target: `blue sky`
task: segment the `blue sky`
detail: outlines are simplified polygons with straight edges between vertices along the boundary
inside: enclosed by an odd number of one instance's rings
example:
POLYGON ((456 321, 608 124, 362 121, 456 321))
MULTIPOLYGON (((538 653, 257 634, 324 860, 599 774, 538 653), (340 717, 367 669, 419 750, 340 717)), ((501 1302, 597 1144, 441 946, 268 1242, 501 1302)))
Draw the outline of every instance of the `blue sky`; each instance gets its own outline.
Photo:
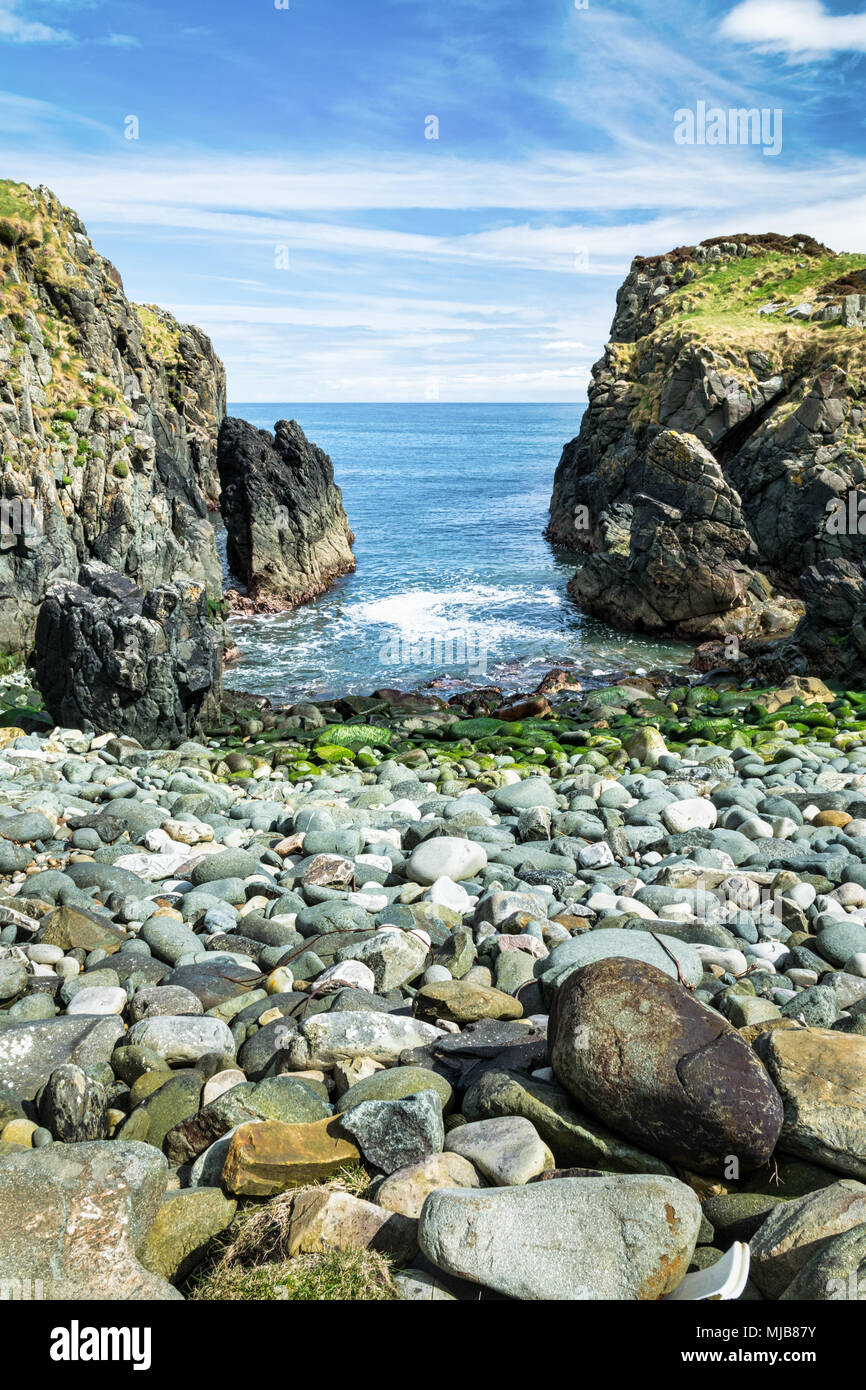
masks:
POLYGON ((609 327, 617 287, 632 258, 717 234, 751 231, 809 232, 840 250, 866 250, 866 14, 843 0, 591 0, 581 9, 571 0, 288 0, 114 0, 0 0, 0 169, 5 176, 48 185, 82 216, 97 247, 117 264, 131 299, 162 304, 210 333, 228 369, 230 399, 267 401, 390 400, 580 401, 609 327), (674 141, 675 113, 699 104, 783 111, 783 145, 776 157, 753 145, 679 145, 674 141), (128 139, 129 117, 138 118, 138 140, 128 139))

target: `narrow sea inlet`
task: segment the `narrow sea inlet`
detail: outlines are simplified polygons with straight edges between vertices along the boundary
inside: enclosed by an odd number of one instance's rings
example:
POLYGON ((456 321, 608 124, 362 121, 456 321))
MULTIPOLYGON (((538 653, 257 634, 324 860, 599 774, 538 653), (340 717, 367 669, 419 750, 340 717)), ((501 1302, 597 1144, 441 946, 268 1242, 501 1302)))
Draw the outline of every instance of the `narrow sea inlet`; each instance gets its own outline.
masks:
POLYGON ((563 445, 579 428, 583 404, 430 404, 231 404, 228 412, 269 430, 279 418, 296 418, 308 436, 331 456, 355 538, 357 569, 312 603, 285 614, 233 618, 232 627, 243 656, 227 673, 227 685, 276 700, 368 692, 383 685, 412 689, 443 677, 454 690, 494 683, 509 691, 531 687, 553 665, 570 665, 583 682, 628 667, 674 666, 688 661, 688 648, 628 636, 581 614, 565 591, 577 558, 544 540, 554 470, 563 445))

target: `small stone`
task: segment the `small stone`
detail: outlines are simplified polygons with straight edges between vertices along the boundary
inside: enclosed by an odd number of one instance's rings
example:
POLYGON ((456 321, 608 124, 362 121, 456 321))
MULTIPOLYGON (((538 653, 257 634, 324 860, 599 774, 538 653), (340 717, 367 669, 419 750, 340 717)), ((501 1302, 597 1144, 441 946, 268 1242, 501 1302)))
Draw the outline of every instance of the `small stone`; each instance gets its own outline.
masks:
POLYGON ((481 1174, 496 1186, 512 1186, 523 1185, 542 1172, 556 1167, 553 1155, 530 1122, 522 1117, 515 1116, 497 1118, 468 1123, 448 1134, 445 1143, 446 1150, 460 1155, 471 1162, 481 1174))
POLYGON ((220 1053, 230 1057, 234 1055, 235 1045, 231 1032, 225 1023, 216 1018, 185 1016, 160 1016, 145 1019, 133 1025, 126 1036, 126 1045, 144 1047, 154 1052, 172 1065, 193 1064, 208 1053, 220 1053))
POLYGON ((446 1188, 478 1188, 482 1185, 478 1173, 471 1163, 457 1153, 448 1151, 429 1155, 421 1160, 394 1171, 377 1187, 375 1199, 378 1205, 412 1218, 419 1219, 424 1202, 431 1192, 446 1188))
POLYGON ((416 1015, 431 1022, 442 1019, 464 1024, 483 1019, 518 1019, 523 1017, 523 1006, 518 1000, 502 991, 478 985, 464 979, 423 986, 416 995, 414 1005, 416 1015))
POLYGON ((439 836, 424 841, 413 851, 406 868, 407 877, 414 882, 431 885, 444 876, 455 881, 471 879, 487 866, 487 855, 482 845, 470 840, 439 836))
POLYGON ((382 1172, 391 1173, 411 1163, 419 1162, 430 1154, 441 1152, 444 1144, 444 1131, 441 1100, 434 1091, 426 1089, 397 1100, 365 1100, 344 1111, 341 1116, 343 1127, 355 1140, 364 1158, 382 1172))
POLYGON ((310 1190, 298 1194, 293 1202, 288 1231, 287 1252, 289 1256, 335 1250, 370 1249, 387 1256, 399 1265, 408 1263, 417 1253, 417 1221, 339 1190, 310 1190))
POLYGON ((128 998, 125 990, 119 987, 91 987, 78 990, 67 1006, 68 1016, 83 1015, 97 1016, 122 1014, 128 1003, 128 998))

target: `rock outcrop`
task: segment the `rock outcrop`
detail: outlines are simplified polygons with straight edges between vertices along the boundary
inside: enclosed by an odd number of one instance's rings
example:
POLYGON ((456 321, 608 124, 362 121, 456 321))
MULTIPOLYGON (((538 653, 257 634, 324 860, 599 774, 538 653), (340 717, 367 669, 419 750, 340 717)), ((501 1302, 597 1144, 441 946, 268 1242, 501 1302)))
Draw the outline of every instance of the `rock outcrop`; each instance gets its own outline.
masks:
POLYGON ((692 639, 772 640, 785 669, 849 676, 866 671, 866 335, 866 256, 837 255, 808 237, 744 236, 679 248, 665 257, 637 258, 619 292, 610 341, 595 368, 579 436, 565 447, 556 475, 547 536, 555 543, 585 552, 586 558, 569 586, 580 607, 618 627, 677 634, 692 639))
POLYGON ((248 591, 245 598, 230 592, 236 606, 267 612, 301 604, 325 591, 336 578, 354 570, 353 539, 329 456, 307 440, 297 421, 278 421, 273 435, 239 419, 226 418, 219 433, 218 464, 221 487, 220 507, 228 534, 227 556, 232 572, 248 591))
POLYGON ((130 579, 98 563, 82 567, 77 583, 61 581, 52 586, 39 614, 36 632, 36 677, 49 712, 58 725, 129 735, 146 747, 174 745, 201 734, 204 721, 218 719, 221 687, 221 629, 209 625, 205 585, 189 579, 162 585, 143 594, 130 579))
POLYGON ((184 574, 205 585, 213 598, 221 594, 221 571, 207 510, 217 501, 216 439, 225 408, 225 372, 207 337, 159 308, 130 304, 115 266, 96 253, 78 216, 46 189, 0 181, 0 553, 0 652, 24 654, 31 648, 39 605, 53 580, 75 578, 81 565, 95 559, 130 577, 145 591, 184 574))

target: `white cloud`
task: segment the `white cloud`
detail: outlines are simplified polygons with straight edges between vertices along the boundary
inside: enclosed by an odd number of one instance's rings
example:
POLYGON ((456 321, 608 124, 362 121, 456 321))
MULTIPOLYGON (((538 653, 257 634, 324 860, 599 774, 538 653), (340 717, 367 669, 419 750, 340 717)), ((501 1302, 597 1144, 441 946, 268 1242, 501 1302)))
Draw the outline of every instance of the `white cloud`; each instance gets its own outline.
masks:
MULTIPOLYGON (((29 156, 16 149, 0 150, 5 168, 18 177, 49 184, 87 218, 119 225, 158 225, 230 231, 273 236, 278 218, 293 222, 305 213, 363 212, 376 218, 390 210, 493 210, 540 215, 551 212, 578 212, 611 222, 638 209, 742 210, 764 202, 783 205, 801 194, 809 166, 789 159, 770 171, 757 148, 732 146, 721 150, 674 145, 672 112, 670 148, 636 144, 616 155, 555 151, 511 161, 449 157, 432 164, 414 155, 381 153, 374 156, 322 159, 228 156, 195 149, 179 154, 149 155, 144 148, 71 157, 44 150, 29 156)), ((866 188, 866 158, 823 156, 818 187, 823 195, 847 198, 855 188, 866 188)), ((480 233, 488 247, 519 256, 512 226, 480 233)), ((372 231, 371 237, 387 235, 397 250, 401 233, 372 231)))
POLYGON ((786 54, 795 58, 809 57, 844 52, 866 52, 866 13, 836 15, 830 14, 821 0, 743 0, 726 17, 719 28, 722 36, 755 46, 761 51, 786 54))
POLYGON ((96 41, 101 45, 119 48, 140 48, 141 44, 139 39, 131 35, 119 33, 112 33, 96 41))
POLYGON ((73 36, 66 31, 56 29, 39 21, 28 21, 16 11, 21 7, 13 0, 0 0, 0 42, 27 44, 32 43, 69 43, 74 42, 73 36))

